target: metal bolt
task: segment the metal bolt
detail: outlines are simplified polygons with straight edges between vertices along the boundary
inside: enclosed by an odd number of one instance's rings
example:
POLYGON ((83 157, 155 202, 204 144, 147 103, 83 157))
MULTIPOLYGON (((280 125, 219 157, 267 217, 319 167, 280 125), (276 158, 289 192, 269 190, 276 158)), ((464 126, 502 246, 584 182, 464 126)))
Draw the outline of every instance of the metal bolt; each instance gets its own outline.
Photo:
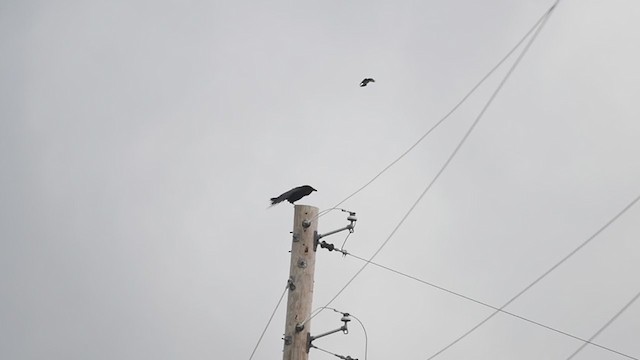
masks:
POLYGON ((292 336, 290 335, 288 335, 283 338, 285 345, 291 345, 292 343, 292 336))

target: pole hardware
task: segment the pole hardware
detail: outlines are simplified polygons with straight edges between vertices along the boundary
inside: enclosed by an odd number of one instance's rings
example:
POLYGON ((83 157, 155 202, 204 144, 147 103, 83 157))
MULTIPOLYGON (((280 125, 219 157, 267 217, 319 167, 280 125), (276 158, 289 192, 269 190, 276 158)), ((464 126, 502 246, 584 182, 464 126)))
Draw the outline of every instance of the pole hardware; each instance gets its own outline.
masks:
MULTIPOLYGON (((344 210, 342 211, 347 212, 350 214, 347 218, 349 224, 339 229, 328 232, 324 234, 315 234, 314 241, 314 251, 316 251, 318 245, 320 245, 319 240, 324 237, 338 233, 342 231, 348 230, 350 234, 354 232, 355 224, 357 220, 356 213, 351 211, 344 210)), ((325 245, 327 245, 326 241, 325 245)), ((327 247, 323 246, 321 247, 327 247)))
POLYGON ((358 360, 357 358, 353 358, 349 356, 334 355, 337 357, 344 360, 358 360))
POLYGON ((343 332, 344 334, 348 334, 348 332, 347 323, 351 321, 350 316, 349 318, 349 313, 344 313, 343 317, 341 319, 342 322, 344 322, 343 328, 343 332))
POLYGON ((342 318, 341 319, 341 320, 344 324, 339 328, 330 331, 314 336, 309 336, 308 341, 307 348, 307 352, 308 352, 310 348, 315 346, 311 343, 316 339, 342 331, 344 334, 348 334, 348 327, 347 325, 351 320, 348 313, 344 313, 342 318))
POLYGON ((291 345, 292 343, 292 337, 290 335, 286 335, 288 336, 283 337, 284 343, 286 345, 291 345))

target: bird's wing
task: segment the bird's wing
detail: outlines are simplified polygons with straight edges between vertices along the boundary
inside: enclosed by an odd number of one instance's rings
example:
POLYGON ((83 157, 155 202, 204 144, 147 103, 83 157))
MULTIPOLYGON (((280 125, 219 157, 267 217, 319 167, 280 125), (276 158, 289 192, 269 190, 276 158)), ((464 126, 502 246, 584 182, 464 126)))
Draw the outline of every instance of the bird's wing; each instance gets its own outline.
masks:
POLYGON ((370 82, 375 82, 375 80, 371 78, 365 78, 360 84, 360 86, 365 86, 370 82))

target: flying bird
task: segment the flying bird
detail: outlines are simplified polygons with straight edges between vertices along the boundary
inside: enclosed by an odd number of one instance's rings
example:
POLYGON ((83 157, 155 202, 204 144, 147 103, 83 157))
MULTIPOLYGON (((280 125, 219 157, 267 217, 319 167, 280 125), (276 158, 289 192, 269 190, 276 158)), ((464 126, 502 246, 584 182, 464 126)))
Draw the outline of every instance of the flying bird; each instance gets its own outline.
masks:
POLYGON ((272 206, 286 200, 292 204, 296 201, 300 200, 303 197, 308 195, 317 190, 312 187, 308 185, 304 185, 292 189, 284 193, 277 197, 271 198, 271 204, 272 206))
POLYGON ((376 81, 372 78, 366 78, 361 81, 360 86, 361 87, 367 86, 367 84, 371 82, 375 82, 376 81))

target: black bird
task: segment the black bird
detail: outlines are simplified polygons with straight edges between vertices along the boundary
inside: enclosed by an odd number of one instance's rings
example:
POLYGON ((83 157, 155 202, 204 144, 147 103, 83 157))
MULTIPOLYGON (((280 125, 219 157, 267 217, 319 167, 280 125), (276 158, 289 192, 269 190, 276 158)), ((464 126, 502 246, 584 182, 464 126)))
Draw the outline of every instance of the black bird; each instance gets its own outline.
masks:
POLYGON ((292 204, 296 201, 300 200, 303 197, 308 195, 317 190, 312 187, 308 185, 304 185, 292 189, 284 193, 277 197, 271 198, 271 205, 274 205, 286 200, 292 204))
POLYGON ((360 87, 368 86, 366 85, 371 82, 375 82, 376 81, 372 78, 365 78, 365 80, 364 78, 360 84, 360 87))

